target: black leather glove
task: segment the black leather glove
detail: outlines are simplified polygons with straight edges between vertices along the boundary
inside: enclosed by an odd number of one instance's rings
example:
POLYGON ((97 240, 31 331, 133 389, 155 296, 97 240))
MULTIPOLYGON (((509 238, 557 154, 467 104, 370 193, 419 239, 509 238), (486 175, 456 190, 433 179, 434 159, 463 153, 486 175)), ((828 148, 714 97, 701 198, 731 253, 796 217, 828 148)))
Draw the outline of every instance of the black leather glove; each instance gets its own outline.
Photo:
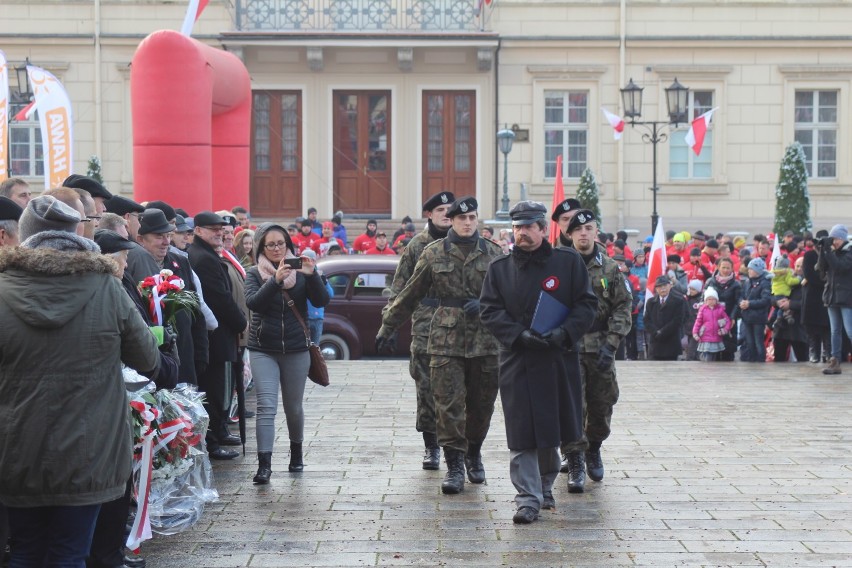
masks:
POLYGON ((615 350, 607 344, 603 344, 600 348, 598 352, 597 369, 602 372, 610 370, 614 362, 615 350))
POLYGON ((376 353, 381 354, 385 350, 392 354, 395 353, 397 346, 397 333, 395 332, 387 338, 381 335, 376 337, 375 345, 376 353))
POLYGON ((162 345, 159 347, 161 352, 169 355, 174 359, 178 366, 180 365, 180 360, 177 348, 177 335, 171 325, 167 324, 163 329, 164 336, 162 345))
POLYGON ((551 348, 561 349, 567 347, 567 342, 568 336, 563 327, 557 327, 542 335, 542 339, 544 339, 551 348))
POLYGON ((545 350, 549 348, 548 343, 539 335, 531 330, 524 330, 520 335, 516 341, 516 344, 520 343, 523 348, 531 350, 545 350))
POLYGON ((480 303, 478 299, 471 299, 466 302, 463 306, 463 310, 465 314, 469 316, 476 315, 478 316, 480 312, 480 303))

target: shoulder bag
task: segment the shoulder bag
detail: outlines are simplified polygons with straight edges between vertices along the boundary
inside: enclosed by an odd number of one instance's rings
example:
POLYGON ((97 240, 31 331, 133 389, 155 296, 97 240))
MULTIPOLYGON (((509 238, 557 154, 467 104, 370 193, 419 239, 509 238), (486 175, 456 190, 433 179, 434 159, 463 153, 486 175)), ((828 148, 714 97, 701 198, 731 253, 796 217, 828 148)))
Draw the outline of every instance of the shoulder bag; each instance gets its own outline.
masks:
POLYGON ((326 363, 320 351, 319 346, 312 342, 310 338, 310 333, 304 320, 296 308, 295 303, 290 297, 286 290, 282 290, 283 297, 302 327, 306 338, 306 343, 309 347, 310 361, 310 367, 308 373, 308 378, 315 383, 321 386, 329 386, 330 382, 326 363))

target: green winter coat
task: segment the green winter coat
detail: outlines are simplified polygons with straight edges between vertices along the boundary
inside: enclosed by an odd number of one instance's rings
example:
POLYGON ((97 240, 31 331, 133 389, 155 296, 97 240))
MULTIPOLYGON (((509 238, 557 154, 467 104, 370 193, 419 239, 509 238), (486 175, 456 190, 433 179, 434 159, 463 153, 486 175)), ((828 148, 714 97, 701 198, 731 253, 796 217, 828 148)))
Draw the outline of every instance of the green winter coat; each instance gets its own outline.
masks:
POLYGON ((108 502, 122 496, 131 473, 132 442, 127 399, 120 366, 122 362, 142 373, 156 372, 160 361, 155 338, 113 273, 114 263, 110 258, 91 252, 62 252, 46 248, 29 249, 19 247, 0 249, 0 422, 0 501, 10 507, 79 506, 108 502))

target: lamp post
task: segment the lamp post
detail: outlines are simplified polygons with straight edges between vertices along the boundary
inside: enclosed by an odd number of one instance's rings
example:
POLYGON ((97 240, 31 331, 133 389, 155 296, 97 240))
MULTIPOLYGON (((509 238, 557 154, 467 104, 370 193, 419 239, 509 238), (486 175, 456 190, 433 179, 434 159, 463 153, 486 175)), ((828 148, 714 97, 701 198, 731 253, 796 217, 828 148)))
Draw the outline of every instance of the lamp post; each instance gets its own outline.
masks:
POLYGON ((668 140, 668 133, 663 131, 663 127, 677 126, 678 124, 687 122, 688 110, 688 97, 689 89, 680 84, 675 77, 673 84, 665 90, 669 121, 637 121, 636 117, 641 117, 642 95, 643 88, 636 85, 631 78, 626 87, 621 90, 622 99, 625 117, 629 119, 631 127, 641 126, 645 131, 642 135, 642 141, 652 144, 653 186, 650 188, 653 194, 653 209, 651 218, 652 228, 652 234, 655 234, 658 219, 657 204, 657 193, 659 189, 657 182, 657 143, 668 140))
POLYGON ((24 63, 14 68, 16 74, 18 86, 17 96, 19 100, 29 102, 33 96, 33 92, 30 88, 29 84, 27 68, 30 63, 28 57, 27 57, 24 63))
POLYGON ((501 209, 496 212, 497 219, 505 220, 509 219, 508 177, 508 155, 511 151, 516 134, 504 125, 504 128, 496 133, 499 151, 504 155, 503 197, 502 198, 501 209))

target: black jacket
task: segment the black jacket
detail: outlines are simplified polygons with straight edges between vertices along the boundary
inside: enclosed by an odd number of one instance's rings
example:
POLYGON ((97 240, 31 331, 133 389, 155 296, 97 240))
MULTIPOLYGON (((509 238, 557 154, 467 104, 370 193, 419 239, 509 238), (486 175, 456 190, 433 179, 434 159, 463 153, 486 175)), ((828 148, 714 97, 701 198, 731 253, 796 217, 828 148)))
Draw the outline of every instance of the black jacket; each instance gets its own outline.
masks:
POLYGON ((752 324, 766 324, 768 319, 771 305, 771 282, 764 271, 762 275, 754 279, 749 278, 743 286, 744 289, 742 299, 749 301, 749 308, 744 310, 738 308, 737 312, 742 319, 743 323, 752 324))
POLYGON ((802 285, 802 300, 801 323, 807 327, 819 327, 826 328, 830 327, 827 310, 822 300, 825 284, 820 273, 817 269, 817 265, 819 254, 816 250, 809 250, 803 256, 802 272, 806 283, 802 285))
POLYGON ((196 238, 188 248, 190 264, 200 280, 205 301, 220 324, 216 330, 209 333, 209 361, 213 362, 238 361, 238 336, 246 328, 247 318, 232 297, 229 277, 220 257, 211 246, 200 238, 196 238))
MULTIPOLYGON (((246 277, 246 303, 251 313, 251 325, 247 347, 251 350, 280 353, 294 351, 303 351, 308 349, 304 328, 284 301, 282 289, 273 276, 264 282, 256 265, 248 271, 246 277)), ((286 290, 303 319, 307 324, 307 299, 317 308, 327 306, 330 298, 321 276, 316 271, 309 277, 297 272, 295 287, 286 290)))
POLYGON ((528 350, 515 342, 523 331, 530 328, 537 303, 541 294, 548 293, 572 310, 561 326, 567 333, 570 345, 575 345, 594 323, 597 312, 597 299, 592 291, 585 263, 576 251, 567 249, 551 249, 547 243, 542 255, 524 266, 517 262, 516 253, 498 258, 490 264, 484 281, 480 299, 482 322, 499 341, 499 387, 504 413, 508 447, 513 450, 554 447, 581 439, 583 433, 582 420, 583 402, 578 353, 572 349, 528 350))
POLYGON ((644 318, 645 328, 650 337, 650 355, 652 359, 667 360, 675 360, 683 351, 681 341, 683 335, 684 319, 686 311, 685 301, 680 294, 671 290, 663 306, 660 302, 660 298, 657 294, 647 302, 644 318))
POLYGON ((823 294, 823 301, 826 306, 833 307, 852 307, 852 242, 847 242, 840 250, 826 250, 825 244, 819 255, 817 266, 826 274, 825 287, 823 294))

